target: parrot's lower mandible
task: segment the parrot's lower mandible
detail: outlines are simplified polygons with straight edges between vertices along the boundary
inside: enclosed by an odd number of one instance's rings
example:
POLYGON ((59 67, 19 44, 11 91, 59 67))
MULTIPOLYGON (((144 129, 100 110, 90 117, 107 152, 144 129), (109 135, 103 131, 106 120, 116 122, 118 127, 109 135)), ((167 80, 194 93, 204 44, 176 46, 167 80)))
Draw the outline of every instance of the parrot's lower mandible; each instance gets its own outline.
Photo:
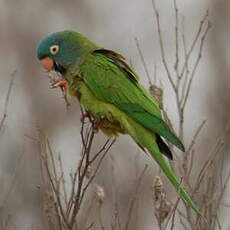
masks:
POLYGON ((37 48, 37 56, 44 68, 48 71, 54 71, 58 72, 62 75, 63 79, 54 85, 62 87, 71 95, 76 96, 87 111, 93 116, 99 120, 99 127, 106 135, 128 134, 143 150, 147 150, 158 164, 166 176, 175 188, 184 202, 192 208, 195 212, 199 213, 198 209, 188 194, 181 186, 180 180, 176 176, 169 165, 168 161, 164 158, 163 154, 171 160, 173 157, 169 148, 162 137, 173 144, 181 150, 185 151, 184 146, 169 128, 162 118, 162 113, 156 99, 152 97, 148 91, 139 83, 139 77, 126 62, 123 56, 115 52, 99 46, 78 32, 70 31, 61 31, 49 35, 40 42, 37 48))

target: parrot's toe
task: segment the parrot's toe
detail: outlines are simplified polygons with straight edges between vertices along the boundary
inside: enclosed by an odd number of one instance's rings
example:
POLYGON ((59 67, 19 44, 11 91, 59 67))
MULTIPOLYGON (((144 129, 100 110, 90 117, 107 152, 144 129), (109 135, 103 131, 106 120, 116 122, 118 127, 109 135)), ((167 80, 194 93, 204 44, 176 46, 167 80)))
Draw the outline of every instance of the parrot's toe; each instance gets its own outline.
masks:
POLYGON ((96 133, 98 133, 100 129, 106 129, 109 127, 102 121, 104 120, 99 119, 95 119, 93 122, 93 131, 96 133))
POLYGON ((58 81, 53 84, 52 83, 52 88, 56 88, 59 87, 63 90, 66 95, 68 87, 68 82, 65 80, 61 80, 59 81, 58 81))

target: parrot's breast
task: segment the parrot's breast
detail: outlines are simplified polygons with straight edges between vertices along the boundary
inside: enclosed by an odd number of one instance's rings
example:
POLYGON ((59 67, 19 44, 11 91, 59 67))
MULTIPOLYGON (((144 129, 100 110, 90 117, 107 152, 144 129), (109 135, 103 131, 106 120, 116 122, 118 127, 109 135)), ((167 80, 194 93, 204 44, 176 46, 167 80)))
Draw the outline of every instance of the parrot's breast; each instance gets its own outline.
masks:
POLYGON ((79 85, 74 84, 74 89, 73 87, 69 89, 69 93, 72 95, 77 97, 86 110, 88 110, 95 118, 99 119, 100 123, 99 127, 101 131, 105 134, 109 136, 116 136, 120 133, 125 134, 127 133, 125 128, 123 126, 121 121, 127 116, 124 112, 121 111, 113 105, 102 101, 97 99, 90 90, 83 82, 79 82, 79 85))

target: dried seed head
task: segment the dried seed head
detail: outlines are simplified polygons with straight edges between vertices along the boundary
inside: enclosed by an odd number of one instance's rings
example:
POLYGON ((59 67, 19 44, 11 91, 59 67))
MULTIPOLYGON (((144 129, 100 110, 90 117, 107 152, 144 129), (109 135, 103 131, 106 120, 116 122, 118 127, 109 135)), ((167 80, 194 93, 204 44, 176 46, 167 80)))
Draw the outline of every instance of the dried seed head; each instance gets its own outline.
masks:
POLYGON ((48 73, 48 77, 50 80, 50 84, 52 88, 53 86, 56 82, 57 82, 61 80, 63 80, 63 78, 61 74, 60 73, 53 70, 51 71, 49 71, 48 73))
POLYGON ((171 203, 167 200, 166 195, 166 194, 161 178, 158 176, 156 176, 156 177, 153 184, 153 194, 155 210, 155 214, 159 222, 159 223, 163 223, 167 218, 169 215, 172 208, 172 207, 171 203))
POLYGON ((164 112, 163 105, 163 89, 152 84, 151 86, 150 84, 149 90, 150 94, 158 101, 159 105, 159 106, 162 110, 164 119, 167 125, 174 131, 173 126, 170 119, 169 118, 166 112, 165 110, 164 112))
POLYGON ((158 217, 161 223, 163 223, 168 217, 172 209, 172 207, 171 203, 166 200, 163 202, 162 203, 159 210, 156 213, 156 214, 158 217))
POLYGON ((149 90, 150 94, 155 98, 156 98, 159 103, 159 104, 162 109, 163 103, 163 92, 162 88, 158 87, 157 86, 152 84, 151 86, 150 84, 149 90))
POLYGON ((156 176, 153 186, 153 190, 154 194, 153 194, 155 202, 160 201, 165 198, 165 193, 164 189, 163 184, 160 177, 158 176, 156 176))
POLYGON ((95 184, 95 193, 98 199, 99 204, 102 204, 104 200, 105 196, 105 193, 103 187, 97 184, 95 184))
POLYGON ((85 174, 88 179, 90 178, 92 170, 91 166, 89 165, 87 168, 86 173, 87 174, 85 174))
POLYGON ((49 190, 45 193, 44 202, 44 211, 47 217, 47 218, 51 218, 53 216, 54 204, 55 203, 52 191, 50 190, 49 190))

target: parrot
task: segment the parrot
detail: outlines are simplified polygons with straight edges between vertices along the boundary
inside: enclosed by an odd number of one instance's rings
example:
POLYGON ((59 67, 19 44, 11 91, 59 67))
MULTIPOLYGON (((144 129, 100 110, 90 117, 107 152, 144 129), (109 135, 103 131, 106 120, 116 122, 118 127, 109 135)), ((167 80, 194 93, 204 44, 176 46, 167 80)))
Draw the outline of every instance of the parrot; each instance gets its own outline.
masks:
POLYGON ((98 45, 80 33, 70 30, 65 30, 52 33, 47 36, 40 41, 37 46, 37 56, 43 68, 48 72, 54 71, 62 75, 62 79, 53 84, 56 87, 63 87, 68 95, 76 97, 87 112, 97 119, 98 123, 98 129, 108 136, 116 136, 119 134, 128 134, 143 151, 148 152, 157 163, 165 175, 174 187, 182 201, 200 215, 199 209, 185 189, 181 186, 181 182, 172 169, 168 161, 164 156, 170 160, 174 159, 172 153, 166 141, 170 142, 183 152, 185 152, 184 146, 180 140, 171 130, 164 120, 162 111, 157 100, 141 85, 138 75, 130 66, 122 55, 116 52, 98 45))

